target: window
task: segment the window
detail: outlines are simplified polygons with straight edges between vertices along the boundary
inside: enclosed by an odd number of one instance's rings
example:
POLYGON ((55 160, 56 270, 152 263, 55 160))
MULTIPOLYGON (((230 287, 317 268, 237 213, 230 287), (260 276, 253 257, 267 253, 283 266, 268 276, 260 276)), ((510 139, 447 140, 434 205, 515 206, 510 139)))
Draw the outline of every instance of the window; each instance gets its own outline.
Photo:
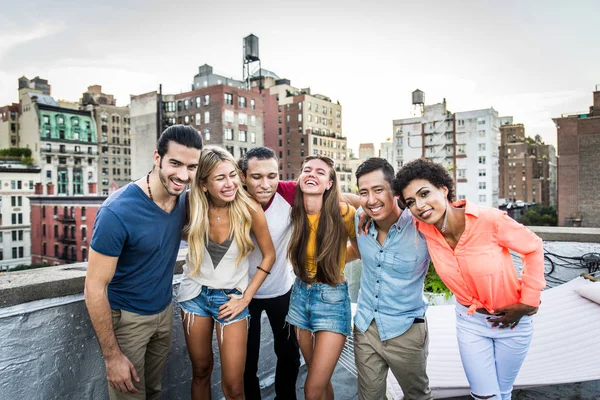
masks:
POLYGON ((302 120, 302 115, 300 112, 298 115, 298 121, 301 122, 302 120))
POLYGON ((204 123, 206 124, 210 122, 210 112, 208 111, 207 110, 204 114, 204 123))
POLYGON ((242 142, 246 142, 247 140, 247 131, 241 130, 239 131, 238 132, 238 140, 242 142))
POLYGON ((238 123, 241 125, 247 125, 248 123, 248 119, 247 114, 243 113, 239 113, 238 116, 238 123))
POLYGON ((479 203, 485 203, 486 201, 486 195, 479 195, 479 203))
POLYGON ((483 137, 487 136, 485 134, 485 130, 479 130, 478 133, 479 137, 483 137))
POLYGON ((58 194, 67 194, 68 190, 68 174, 66 169, 59 169, 58 172, 58 194))
POLYGON ((484 156, 479 156, 478 163, 482 165, 485 165, 486 163, 486 157, 484 156))
POLYGON ((200 113, 196 113, 195 119, 195 123, 196 125, 200 125, 201 123, 201 115, 200 113))
POLYGON ((81 207, 81 220, 85 220, 86 218, 86 207, 81 207))
POLYGON ((481 151, 485 151, 486 149, 486 144, 484 143, 479 143, 478 146, 478 150, 481 151))
POLYGON ((233 129, 231 128, 225 128, 225 139, 228 140, 234 140, 233 133, 233 129))
POLYGON ((82 170, 80 169, 74 169, 73 172, 73 194, 83 194, 83 184, 82 186, 83 181, 82 174, 82 170))
POLYGON ((18 249, 19 258, 23 258, 24 256, 24 247, 20 246, 18 249))
POLYGON ((204 134, 204 140, 210 140, 210 131, 207 127, 206 130, 205 128, 203 132, 204 134))
POLYGON ((278 128, 278 135, 281 136, 282 134, 282 128, 278 128))
POLYGON ((465 179, 466 177, 466 169, 457 169, 457 178, 460 179, 465 179))
POLYGON ((224 100, 225 104, 232 105, 233 105, 233 95, 229 93, 224 93, 224 100))
POLYGON ((199 108, 201 105, 201 99, 198 95, 195 99, 195 104, 196 108, 199 108))
POLYGON ((205 95, 204 96, 204 105, 209 105, 210 101, 210 96, 211 95, 207 94, 205 95))
POLYGON ((250 133, 251 143, 256 143, 256 133, 252 132, 250 133))
POLYGON ((305 151, 306 150, 302 149, 300 151, 300 156, 303 157, 305 156, 305 151))
POLYGON ((479 169, 479 171, 478 172, 480 177, 485 177, 486 175, 486 170, 484 169, 479 169))
POLYGON ((190 120, 188 115, 184 116, 184 124, 187 125, 189 124, 189 120, 190 120))
POLYGON ((479 189, 481 190, 485 190, 486 188, 486 182, 479 182, 479 189))
POLYGON ((238 106, 241 108, 246 108, 246 98, 241 96, 239 96, 238 99, 238 106))
POLYGON ((59 247, 56 243, 54 246, 54 255, 55 257, 59 257, 59 247))
POLYGON ((256 100, 252 99, 250 101, 250 107, 251 109, 255 109, 255 101, 256 100))
POLYGON ((86 227, 82 227, 82 232, 81 230, 82 241, 86 241, 87 235, 87 229, 86 227))
POLYGON ((45 255, 46 255, 47 250, 46 249, 46 243, 43 243, 42 246, 42 254, 45 255))
POLYGON ((225 110, 224 113, 224 121, 227 122, 233 123, 234 121, 234 112, 231 110, 225 110))

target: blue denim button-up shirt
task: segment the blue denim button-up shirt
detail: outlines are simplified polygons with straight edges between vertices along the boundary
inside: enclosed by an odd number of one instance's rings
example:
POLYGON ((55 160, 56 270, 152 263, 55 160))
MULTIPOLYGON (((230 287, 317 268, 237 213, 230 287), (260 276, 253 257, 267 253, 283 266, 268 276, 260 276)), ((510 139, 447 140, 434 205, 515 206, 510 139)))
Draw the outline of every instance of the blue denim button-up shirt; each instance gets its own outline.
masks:
MULTIPOLYGON (((371 223, 368 235, 363 233, 357 238, 363 265, 357 309, 353 324, 361 331, 365 333, 374 318, 382 341, 397 337, 408 330, 416 318, 423 318, 427 308, 427 302, 423 295, 424 281, 430 259, 424 236, 417 230, 413 222, 413 217, 409 210, 405 209, 395 224, 391 226, 383 245, 378 244, 375 224, 371 223)), ((356 226, 358 230, 358 222, 359 209, 355 215, 356 226)))

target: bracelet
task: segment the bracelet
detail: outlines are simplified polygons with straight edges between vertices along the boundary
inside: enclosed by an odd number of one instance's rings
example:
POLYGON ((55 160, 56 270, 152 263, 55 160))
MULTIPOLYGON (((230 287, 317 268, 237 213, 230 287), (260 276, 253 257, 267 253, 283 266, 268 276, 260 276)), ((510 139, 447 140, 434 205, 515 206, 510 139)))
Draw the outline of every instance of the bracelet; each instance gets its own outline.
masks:
POLYGON ((260 270, 268 275, 270 275, 270 271, 268 271, 264 269, 259 266, 257 266, 257 269, 260 270))

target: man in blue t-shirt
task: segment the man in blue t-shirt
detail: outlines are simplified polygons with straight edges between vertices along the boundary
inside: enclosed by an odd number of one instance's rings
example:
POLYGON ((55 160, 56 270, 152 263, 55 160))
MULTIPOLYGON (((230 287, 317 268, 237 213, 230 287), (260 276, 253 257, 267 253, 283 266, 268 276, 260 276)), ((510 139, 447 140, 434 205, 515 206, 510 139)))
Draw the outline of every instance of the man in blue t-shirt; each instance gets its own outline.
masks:
POLYGON ((359 231, 359 215, 363 211, 371 220, 368 233, 359 234, 357 241, 363 266, 356 314, 354 318, 354 348, 358 377, 358 396, 360 400, 385 398, 388 369, 392 371, 403 391, 406 400, 428 400, 433 398, 430 390, 426 369, 428 350, 428 335, 425 315, 427 304, 423 296, 424 280, 430 261, 425 239, 417 230, 409 210, 401 210, 392 190, 393 168, 384 158, 370 158, 357 167, 356 174, 361 207, 356 214, 356 226, 359 231))
POLYGON ((173 272, 186 215, 185 189, 195 177, 202 146, 202 136, 190 126, 176 125, 166 129, 159 138, 154 155, 154 168, 145 176, 127 185, 108 197, 99 210, 94 225, 85 284, 85 302, 105 360, 109 397, 113 399, 158 399, 160 395, 162 370, 170 349, 173 314, 171 305, 173 272))

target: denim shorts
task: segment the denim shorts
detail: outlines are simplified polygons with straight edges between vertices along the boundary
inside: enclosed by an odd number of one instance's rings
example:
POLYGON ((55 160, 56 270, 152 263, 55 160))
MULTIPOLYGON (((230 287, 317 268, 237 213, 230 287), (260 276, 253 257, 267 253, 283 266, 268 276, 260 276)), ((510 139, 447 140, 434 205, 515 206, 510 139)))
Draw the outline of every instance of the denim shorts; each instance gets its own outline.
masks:
POLYGON ((191 314, 196 316, 205 317, 212 317, 214 321, 215 321, 222 325, 227 325, 249 317, 249 313, 247 307, 233 319, 226 322, 226 318, 222 319, 217 318, 219 314, 219 308, 230 300, 229 294, 239 298, 243 295, 238 289, 214 289, 203 286, 202 287, 200 294, 194 298, 186 301, 180 302, 179 304, 185 315, 191 314))
POLYGON ((342 334, 349 337, 351 331, 351 308, 347 282, 339 283, 334 286, 320 283, 306 283, 296 278, 292 290, 289 309, 286 320, 289 324, 311 332, 326 331, 342 334))

